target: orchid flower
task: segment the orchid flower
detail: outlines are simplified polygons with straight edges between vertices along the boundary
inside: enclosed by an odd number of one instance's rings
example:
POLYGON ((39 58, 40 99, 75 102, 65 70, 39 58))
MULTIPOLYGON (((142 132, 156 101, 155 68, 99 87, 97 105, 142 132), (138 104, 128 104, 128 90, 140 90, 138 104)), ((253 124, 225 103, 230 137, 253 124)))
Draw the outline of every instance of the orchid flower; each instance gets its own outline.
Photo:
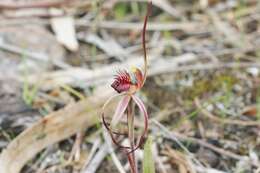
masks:
POLYGON ((112 82, 111 86, 118 94, 111 97, 107 100, 102 109, 102 119, 104 126, 110 134, 112 140, 117 146, 125 151, 128 156, 128 158, 131 168, 132 173, 136 173, 137 171, 135 162, 134 151, 139 148, 143 143, 145 139, 148 129, 148 114, 145 106, 142 100, 136 96, 136 92, 140 90, 143 86, 146 80, 147 74, 147 57, 146 50, 145 35, 148 17, 151 12, 152 3, 150 2, 147 7, 147 13, 145 17, 144 22, 142 33, 142 42, 144 57, 144 73, 138 67, 132 67, 129 71, 125 70, 118 71, 113 83, 112 82), (139 137, 139 138, 135 143, 134 132, 134 119, 132 107, 132 103, 136 104, 138 108, 142 114, 144 118, 144 129, 139 137), (117 106, 114 114, 110 123, 105 120, 105 109, 109 103, 115 99, 120 96, 122 97, 117 106), (126 134, 117 132, 113 130, 113 129, 123 117, 126 113, 127 115, 128 133, 126 134), (119 141, 117 141, 116 136, 119 135, 127 135, 130 142, 130 146, 125 146, 121 145, 119 141))
POLYGON ((148 128, 148 114, 144 104, 141 99, 136 96, 135 94, 142 86, 144 81, 144 77, 140 70, 136 68, 133 68, 130 76, 130 73, 126 71, 120 71, 115 78, 115 80, 111 85, 119 94, 113 96, 104 104, 103 109, 102 116, 103 124, 110 134, 112 139, 115 144, 122 148, 129 149, 129 153, 134 151, 134 150, 138 149, 143 142, 148 128), (133 100, 138 107, 141 113, 143 114, 144 118, 144 130, 140 138, 138 143, 134 148, 130 149, 132 147, 124 146, 120 145, 116 140, 113 134, 118 134, 117 132, 113 132, 111 128, 116 126, 125 113, 129 105, 131 100, 133 100), (110 124, 105 121, 105 117, 104 112, 106 106, 113 100, 119 96, 123 96, 119 102, 116 108, 114 115, 110 124))

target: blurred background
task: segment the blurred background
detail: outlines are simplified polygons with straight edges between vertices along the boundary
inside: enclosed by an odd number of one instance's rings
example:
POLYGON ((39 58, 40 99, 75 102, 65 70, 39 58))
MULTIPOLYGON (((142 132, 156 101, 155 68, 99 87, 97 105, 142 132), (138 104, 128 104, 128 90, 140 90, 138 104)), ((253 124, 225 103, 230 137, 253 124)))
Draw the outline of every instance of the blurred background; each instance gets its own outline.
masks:
MULTIPOLYGON (((121 150, 109 143, 103 133, 100 118, 100 110, 107 98, 115 93, 110 85, 118 69, 127 69, 132 66, 143 67, 142 30, 147 4, 147 0, 0 0, 0 154, 0 173, 18 173, 20 169, 22 173, 81 173, 129 172, 129 165, 121 150)), ((153 159, 158 173, 225 173, 260 173, 260 75, 260 1, 256 0, 153 0, 152 13, 148 21, 146 36, 149 69, 146 83, 138 95, 144 101, 149 113, 149 135, 153 139, 152 146, 153 159)), ((141 166, 143 151, 139 149, 136 154, 141 166)), ((142 127, 141 119, 137 123, 137 129, 142 127)), ((111 105, 110 113, 115 108, 111 105)))

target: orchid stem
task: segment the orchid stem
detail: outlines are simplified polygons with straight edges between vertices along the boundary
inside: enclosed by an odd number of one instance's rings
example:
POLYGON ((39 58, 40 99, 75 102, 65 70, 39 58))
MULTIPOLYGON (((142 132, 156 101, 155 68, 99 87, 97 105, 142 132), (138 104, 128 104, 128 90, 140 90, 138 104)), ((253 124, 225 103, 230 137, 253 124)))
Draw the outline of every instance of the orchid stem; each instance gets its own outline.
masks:
POLYGON ((143 50, 144 66, 144 77, 142 85, 143 86, 146 80, 147 76, 147 72, 148 66, 147 59, 146 44, 146 39, 145 34, 146 36, 146 30, 148 18, 151 12, 152 8, 152 2, 150 1, 147 6, 147 12, 145 17, 144 22, 142 33, 142 42, 143 50))
POLYGON ((133 111, 134 107, 134 103, 131 99, 130 102, 127 108, 127 114, 128 130, 128 135, 131 151, 134 151, 127 154, 131 169, 131 173, 138 173, 138 172, 135 156, 134 147, 135 149, 134 132, 134 116, 133 111))

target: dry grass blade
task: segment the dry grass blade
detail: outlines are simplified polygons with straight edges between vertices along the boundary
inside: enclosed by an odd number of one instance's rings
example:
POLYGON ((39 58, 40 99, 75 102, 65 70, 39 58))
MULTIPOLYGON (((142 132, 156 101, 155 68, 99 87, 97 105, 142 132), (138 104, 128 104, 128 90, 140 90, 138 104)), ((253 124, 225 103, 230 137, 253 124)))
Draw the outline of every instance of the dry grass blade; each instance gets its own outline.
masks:
MULTIPOLYGON (((206 148, 208 148, 224 156, 225 156, 238 160, 246 159, 249 157, 239 155, 215 146, 203 140, 192 137, 185 136, 185 135, 173 132, 171 132, 165 127, 161 124, 155 120, 153 120, 153 123, 159 127, 162 131, 163 132, 165 137, 169 139, 171 139, 177 142, 177 140, 183 141, 189 141, 193 143, 196 143, 206 148)), ((190 153, 189 151, 182 147, 186 153, 190 153)), ((178 141, 178 143, 181 147, 182 144, 178 141)))
POLYGON ((170 162, 175 165, 177 165, 178 169, 180 173, 196 173, 192 168, 192 167, 184 154, 171 148, 167 144, 165 152, 164 150, 163 153, 163 154, 169 156, 171 158, 170 162))

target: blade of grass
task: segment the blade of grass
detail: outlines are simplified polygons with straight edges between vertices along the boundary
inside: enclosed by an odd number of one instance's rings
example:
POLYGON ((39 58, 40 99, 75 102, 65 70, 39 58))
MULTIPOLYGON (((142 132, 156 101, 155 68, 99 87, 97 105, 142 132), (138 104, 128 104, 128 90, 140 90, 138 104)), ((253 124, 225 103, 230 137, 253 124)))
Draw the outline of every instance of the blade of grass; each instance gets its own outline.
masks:
POLYGON ((68 92, 75 96, 81 100, 84 100, 85 98, 85 96, 78 91, 71 87, 72 86, 66 85, 61 85, 62 88, 68 92))
POLYGON ((22 97, 25 103, 30 106, 32 105, 34 99, 35 99, 39 86, 39 82, 32 86, 32 88, 30 88, 28 80, 28 76, 29 72, 28 71, 28 67, 26 63, 26 58, 27 58, 25 53, 23 53, 22 58, 22 62, 24 66, 23 75, 23 88, 22 97))
POLYGON ((144 148, 144 152, 143 167, 143 173, 155 173, 155 168, 153 156, 152 151, 152 141, 151 137, 149 137, 145 144, 144 148))

